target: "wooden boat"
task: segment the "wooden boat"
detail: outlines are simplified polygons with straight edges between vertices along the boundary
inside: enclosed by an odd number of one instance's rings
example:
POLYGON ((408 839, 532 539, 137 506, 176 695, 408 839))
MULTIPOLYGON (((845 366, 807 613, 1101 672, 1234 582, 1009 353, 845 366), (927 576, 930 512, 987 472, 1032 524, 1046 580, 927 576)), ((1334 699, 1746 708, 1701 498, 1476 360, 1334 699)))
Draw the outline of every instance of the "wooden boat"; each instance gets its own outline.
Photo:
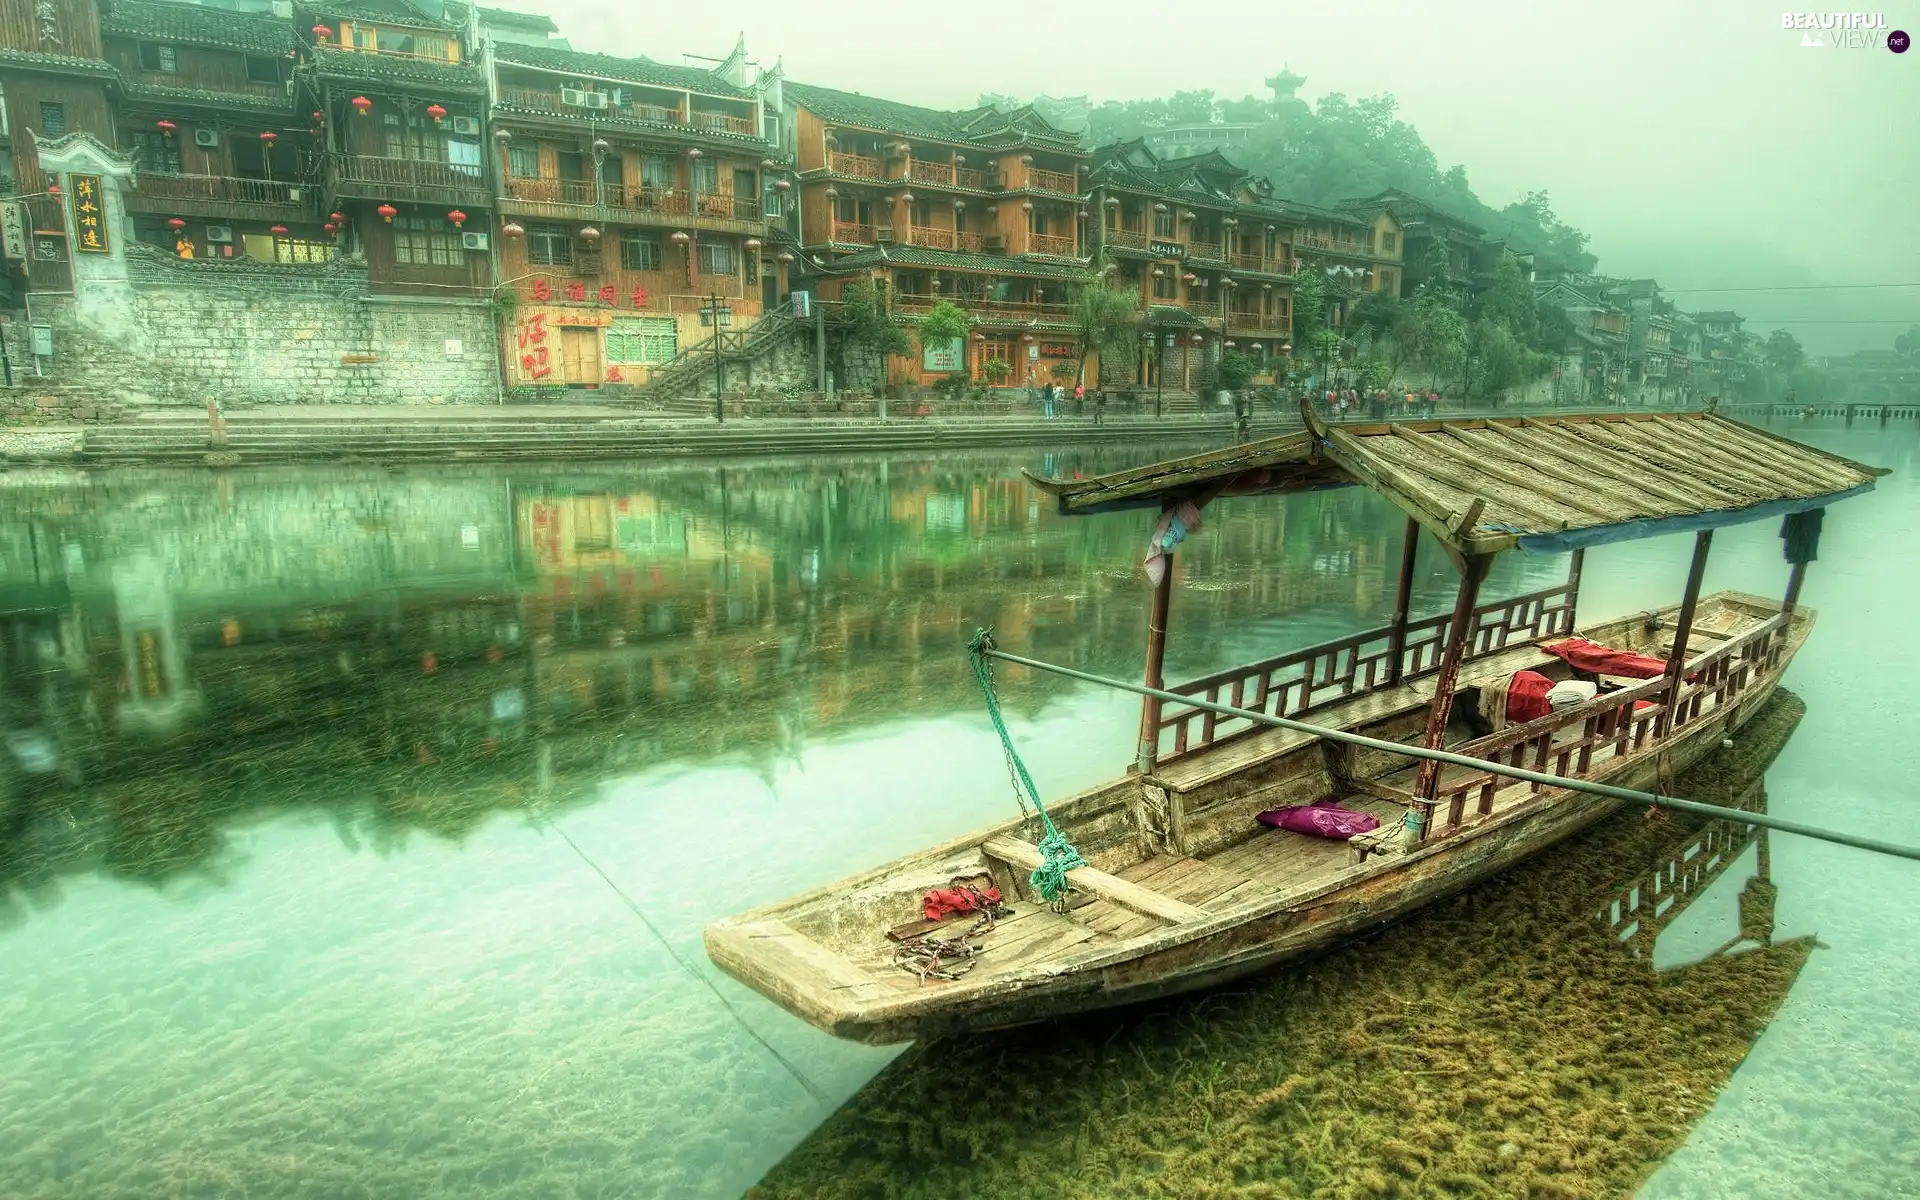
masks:
MULTIPOLYGON (((1137 509, 1188 517, 1220 496, 1264 495, 1347 484, 1370 487, 1408 515, 1395 615, 1391 625, 1163 689, 1191 699, 1581 780, 1654 790, 1741 726, 1769 696, 1815 620, 1796 600, 1827 504, 1870 489, 1878 471, 1704 412, 1323 427, 1310 413, 1307 432, 1087 480, 1034 479, 1069 515, 1137 509), (1678 603, 1615 620, 1575 623, 1585 547, 1668 532, 1694 532, 1694 559, 1678 603), (1564 681, 1574 668, 1546 649, 1577 633, 1595 644, 1659 659, 1659 673, 1493 733, 1469 729, 1483 689, 1500 689, 1521 669, 1564 681), (1714 527, 1781 516, 1791 570, 1783 602, 1737 592, 1699 595, 1714 527), (1511 549, 1572 553, 1566 582, 1528 595, 1480 604, 1477 591, 1495 554, 1511 549), (1411 572, 1423 530, 1455 561, 1462 582, 1451 614, 1410 618, 1411 572)), ((1216 985, 1362 932, 1489 875, 1609 814, 1623 801, 1353 745, 1147 696, 1137 760, 1124 776, 1046 806, 1056 826, 1090 865, 1071 871, 1068 903, 1040 904, 1027 875, 1041 860, 1036 829, 1018 818, 708 927, 705 944, 714 963, 804 1019, 838 1036, 876 1044, 1024 1023, 1216 985), (974 967, 953 981, 923 979, 896 963, 897 938, 915 934, 925 891, 985 874, 1015 910, 978 935, 974 967), (1325 799, 1419 829, 1391 853, 1362 854, 1346 843, 1262 826, 1258 812, 1325 799)), ((1157 690, 1174 577, 1170 560, 1154 587, 1145 684, 1157 690)))

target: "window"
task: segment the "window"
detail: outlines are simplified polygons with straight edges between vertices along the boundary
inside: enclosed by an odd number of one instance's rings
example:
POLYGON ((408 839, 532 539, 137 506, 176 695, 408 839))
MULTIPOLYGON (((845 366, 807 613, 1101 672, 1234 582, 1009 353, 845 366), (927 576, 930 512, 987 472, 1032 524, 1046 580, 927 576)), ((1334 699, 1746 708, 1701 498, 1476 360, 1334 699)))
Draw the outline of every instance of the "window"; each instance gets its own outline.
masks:
POLYGON ((419 161, 444 162, 448 160, 445 136, 421 110, 388 108, 382 112, 385 157, 419 161))
POLYGON ((516 145, 511 145, 508 150, 508 166, 510 175, 516 178, 531 179, 539 177, 539 155, 537 147, 516 145))
POLYGON ((646 156, 641 159, 641 182, 644 189, 654 192, 664 192, 672 190, 674 186, 674 176, 672 163, 663 157, 655 156, 646 156))
POLYGON ((67 131, 64 107, 62 103, 42 101, 40 105, 40 128, 37 132, 47 138, 57 138, 65 135, 67 131))
POLYGON ((1173 269, 1162 267, 1160 275, 1154 278, 1153 294, 1156 299, 1172 300, 1177 298, 1177 292, 1173 269))
POLYGON ((1380 234, 1380 249, 1383 254, 1391 254, 1395 252, 1397 247, 1397 233, 1383 230, 1380 234))
POLYGON ((481 173, 481 145, 477 142, 466 142, 449 139, 446 143, 447 161, 455 172, 478 179, 481 173))
POLYGON ((281 79, 278 60, 269 57, 255 56, 248 56, 246 60, 247 78, 249 82, 270 84, 278 84, 281 79))
POLYGON ((767 179, 763 187, 763 214, 769 218, 780 218, 784 216, 781 193, 772 179, 767 179))
POLYGON ((659 234, 627 231, 620 235, 621 268, 629 270, 660 270, 662 261, 661 244, 659 234))
POLYGON ((1156 210, 1154 224, 1154 236, 1170 238, 1175 236, 1174 216, 1170 210, 1156 210))
POLYGON ((464 265, 464 254, 459 234, 448 229, 442 219, 420 216, 400 216, 393 219, 394 261, 399 265, 446 267, 464 265))
POLYGON ((330 261, 334 255, 334 245, 330 242, 287 237, 279 237, 274 242, 275 261, 285 263, 316 263, 330 261))
POLYGON ((700 274, 714 276, 731 276, 737 271, 735 249, 732 244, 723 242, 702 241, 698 248, 698 270, 700 274))
POLYGON ((140 43, 138 48, 140 64, 143 70, 170 73, 174 73, 178 71, 176 50, 173 46, 150 43, 140 43))
POLYGON ((354 26, 353 44, 356 49, 371 51, 376 49, 375 32, 373 28, 365 26, 354 26))
POLYGON ((178 141, 154 130, 135 130, 131 139, 135 152, 135 160, 141 169, 157 174, 176 175, 181 172, 181 161, 178 141))
POLYGON ((617 318, 613 320, 606 337, 606 355, 609 362, 650 364, 669 363, 677 354, 677 326, 672 318, 649 317, 645 318, 617 318))
POLYGON ((563 266, 571 264, 573 239, 570 227, 558 225, 536 225, 529 227, 527 238, 530 263, 534 265, 563 266))
POLYGON ((711 195, 719 190, 718 165, 710 158, 694 159, 693 176, 693 187, 703 195, 711 195))
POLYGON ((744 272, 744 282, 749 285, 757 284, 759 280, 759 267, 757 254, 747 253, 742 256, 744 272))
POLYGON ((932 225, 931 213, 932 209, 931 202, 924 199, 915 199, 911 206, 911 224, 915 227, 928 227, 932 225))

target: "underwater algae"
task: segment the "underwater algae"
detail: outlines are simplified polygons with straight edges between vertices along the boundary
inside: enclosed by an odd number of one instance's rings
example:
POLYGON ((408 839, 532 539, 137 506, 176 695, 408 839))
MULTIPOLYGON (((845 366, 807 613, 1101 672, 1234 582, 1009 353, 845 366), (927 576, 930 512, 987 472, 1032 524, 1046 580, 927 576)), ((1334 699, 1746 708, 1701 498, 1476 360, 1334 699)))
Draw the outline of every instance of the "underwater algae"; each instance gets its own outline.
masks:
MULTIPOLYGON (((893 1197, 1204 1197, 1627 1196, 1684 1140, 1778 1008, 1814 947, 1808 937, 1659 973, 1627 952, 1594 918, 1612 886, 1674 852, 1702 822, 1676 815, 1663 822, 1631 806, 1536 858, 1369 937, 1293 966, 1171 1003, 911 1047, 752 1190, 749 1200, 878 1200, 893 1197)), ((1784 689, 1742 730, 1733 749, 1716 749, 1676 783, 1676 793, 1728 805, 1752 790, 1805 711, 1784 689)))

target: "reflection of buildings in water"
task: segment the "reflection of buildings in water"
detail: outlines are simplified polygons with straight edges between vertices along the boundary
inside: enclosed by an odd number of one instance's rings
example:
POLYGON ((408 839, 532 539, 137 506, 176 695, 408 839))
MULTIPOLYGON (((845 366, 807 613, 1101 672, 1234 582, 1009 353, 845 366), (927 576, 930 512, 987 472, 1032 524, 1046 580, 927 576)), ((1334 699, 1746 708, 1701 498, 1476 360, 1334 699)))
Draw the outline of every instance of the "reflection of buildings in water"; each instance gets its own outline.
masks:
POLYGON ((175 625, 172 595, 159 563, 149 556, 140 555, 113 565, 112 584, 118 629, 120 658, 124 666, 116 717, 124 730, 152 735, 172 733, 180 729, 201 707, 201 694, 188 675, 186 660, 175 625))
MULTIPOLYGON (((1622 886, 1598 912, 1598 920, 1635 956, 1664 968, 1772 944, 1776 888, 1771 877, 1769 830, 1735 820, 1711 820, 1694 830, 1645 871, 1622 886), (1755 849, 1753 874, 1738 878, 1737 917, 1731 926, 1701 942, 1698 929, 1689 940, 1700 948, 1697 952, 1671 951, 1660 940, 1678 925, 1682 917, 1728 876, 1750 847, 1755 849)), ((1765 785, 1757 783, 1733 806, 1756 812, 1766 812, 1765 785)))

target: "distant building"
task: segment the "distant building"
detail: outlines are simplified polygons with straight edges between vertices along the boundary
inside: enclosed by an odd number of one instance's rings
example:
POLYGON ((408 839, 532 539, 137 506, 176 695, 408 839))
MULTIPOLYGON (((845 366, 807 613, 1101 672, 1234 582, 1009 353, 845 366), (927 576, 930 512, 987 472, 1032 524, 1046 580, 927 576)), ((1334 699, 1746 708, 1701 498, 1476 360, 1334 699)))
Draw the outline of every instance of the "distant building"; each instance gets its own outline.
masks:
POLYGON ((1230 153, 1243 147, 1260 127, 1261 123, 1209 123, 1173 126, 1151 131, 1145 135, 1145 143, 1150 150, 1163 159, 1186 158, 1208 153, 1230 153))

